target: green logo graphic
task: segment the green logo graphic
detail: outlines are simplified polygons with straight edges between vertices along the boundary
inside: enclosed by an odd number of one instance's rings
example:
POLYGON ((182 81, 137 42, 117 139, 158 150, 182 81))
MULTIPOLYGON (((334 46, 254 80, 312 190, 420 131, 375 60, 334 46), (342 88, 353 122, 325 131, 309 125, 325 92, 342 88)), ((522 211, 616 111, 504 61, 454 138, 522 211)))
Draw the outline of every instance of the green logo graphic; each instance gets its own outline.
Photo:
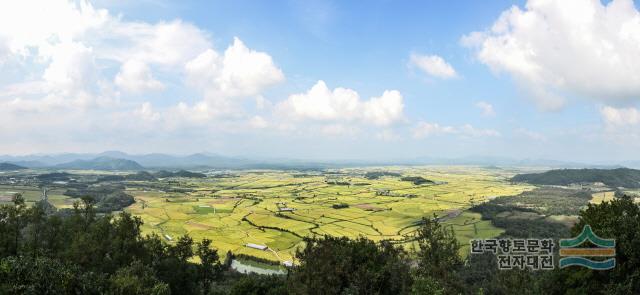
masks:
POLYGON ((596 270, 606 270, 614 268, 616 264, 615 255, 616 255, 614 239, 604 239, 599 237, 594 233, 589 225, 585 225, 580 235, 572 239, 560 239, 560 249, 559 253, 562 258, 560 259, 559 264, 560 268, 571 266, 582 266, 596 270), (590 248, 579 248, 579 246, 587 240, 597 247, 590 248), (611 257, 604 260, 594 260, 585 257, 611 257))

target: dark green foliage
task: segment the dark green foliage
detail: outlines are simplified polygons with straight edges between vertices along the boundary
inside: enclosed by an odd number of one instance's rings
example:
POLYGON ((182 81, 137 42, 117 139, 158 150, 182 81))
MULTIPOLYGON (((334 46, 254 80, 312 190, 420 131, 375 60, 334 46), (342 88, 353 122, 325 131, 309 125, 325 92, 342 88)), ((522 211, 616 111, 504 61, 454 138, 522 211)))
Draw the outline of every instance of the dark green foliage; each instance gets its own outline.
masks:
POLYGON ((592 192, 588 190, 584 190, 566 189, 554 187, 541 187, 533 190, 524 192, 516 196, 496 198, 490 202, 494 204, 510 205, 529 208, 543 215, 577 215, 589 202, 592 198, 592 192))
POLYGON ((115 211, 119 211, 135 202, 133 197, 123 191, 124 187, 119 185, 109 185, 104 184, 100 185, 80 187, 72 189, 69 189, 63 194, 74 198, 91 197, 95 203, 95 208, 97 212, 107 213, 115 211))
POLYGON ((580 233, 585 225, 590 225, 595 233, 603 238, 616 240, 616 267, 611 270, 602 271, 592 270, 582 267, 572 267, 550 271, 541 271, 535 272, 518 270, 502 271, 496 271, 494 255, 471 255, 464 277, 469 293, 473 293, 480 289, 486 294, 513 294, 514 289, 523 294, 640 294, 640 230, 640 208, 629 197, 623 196, 610 202, 606 202, 596 205, 591 204, 579 214, 580 220, 563 238, 575 237, 580 233))
POLYGON ((0 259, 0 294, 7 294, 100 294, 104 287, 104 278, 94 273, 84 273, 79 267, 72 265, 67 265, 55 259, 47 257, 38 257, 34 258, 22 256, 17 257, 12 256, 0 259))
POLYGON ((134 261, 130 266, 124 267, 117 270, 109 279, 109 288, 113 294, 141 294, 166 295, 171 294, 169 286, 166 283, 159 281, 155 274, 154 269, 141 263, 140 261, 134 261))
POLYGON ((482 214, 482 219, 491 221, 493 225, 505 229, 505 236, 523 238, 530 238, 545 237, 558 239, 569 235, 569 225, 554 221, 547 218, 548 215, 576 215, 588 204, 592 194, 587 191, 548 187, 544 187, 528 191, 516 196, 504 197, 497 198, 485 203, 471 207, 470 211, 482 214))
POLYGON ((159 178, 177 177, 190 178, 206 178, 207 176, 208 175, 202 173, 192 172, 184 170, 180 170, 175 172, 165 171, 167 170, 162 170, 155 173, 155 176, 159 178))
POLYGON ((640 188, 640 170, 625 168, 620 168, 616 169, 570 169, 552 170, 542 173, 520 174, 513 177, 511 181, 518 182, 524 182, 541 185, 567 185, 575 183, 589 183, 600 182, 612 188, 622 187, 631 188, 640 188))
POLYGON ((349 206, 348 204, 344 203, 340 203, 338 204, 333 204, 332 207, 334 209, 339 209, 348 208, 349 206))
POLYGON ((199 280, 202 285, 202 290, 210 290, 211 285, 214 281, 219 280, 222 273, 222 266, 219 262, 219 256, 216 250, 212 249, 211 244, 211 240, 207 239, 203 239, 197 246, 196 254, 200 260, 200 264, 198 266, 198 270, 199 280))
POLYGON ((305 238, 306 247, 295 254, 300 263, 291 274, 288 282, 291 292, 295 294, 405 294, 410 291, 412 279, 406 253, 386 242, 379 243, 363 238, 352 240, 344 237, 340 238, 326 236, 321 239, 305 238))
POLYGON ((248 275, 238 278, 233 284, 230 294, 233 295, 284 295, 289 294, 286 284, 285 278, 281 276, 248 275))
MULTIPOLYGON (((306 246, 296 252, 297 266, 290 268, 286 276, 242 275, 225 269, 208 239, 196 243, 188 236, 181 237, 172 245, 155 235, 143 237, 140 230, 143 221, 124 212, 116 216, 97 214, 95 208, 96 200, 85 196, 67 215, 49 214, 40 206, 27 207, 20 194, 14 197, 14 204, 0 206, 0 294, 303 294, 515 294, 640 294, 640 208, 626 195, 598 205, 590 205, 579 214, 580 220, 568 233, 555 232, 555 225, 543 223, 542 219, 530 218, 541 214, 536 208, 518 208, 515 203, 530 204, 529 198, 538 198, 539 194, 518 196, 522 199, 488 202, 473 209, 506 228, 507 232, 515 237, 548 237, 555 234, 562 238, 576 236, 587 223, 600 237, 616 239, 617 267, 608 271, 596 271, 575 267, 553 271, 497 270, 496 258, 493 254, 471 255, 465 264, 458 255, 460 247, 451 228, 443 225, 434 217, 421 221, 414 237, 417 247, 414 252, 408 253, 386 241, 376 242, 363 238, 354 239, 330 237, 304 239, 306 246), (512 215, 526 218, 513 219, 512 215)), ((585 195, 561 194, 571 199, 587 200, 585 195)))
POLYGON ((64 181, 69 181, 72 175, 68 173, 64 172, 52 172, 54 173, 49 173, 37 175, 36 178, 37 179, 42 182, 64 181))
POLYGON ((549 221, 544 216, 540 215, 533 210, 510 205, 501 205, 490 202, 470 208, 470 211, 480 213, 483 220, 490 220, 494 226, 501 228, 505 230, 504 236, 522 238, 540 238, 538 237, 559 238, 566 237, 569 233, 569 228, 565 225, 561 223, 549 221))
POLYGON ((452 228, 448 228, 439 223, 434 215, 434 219, 423 218, 422 224, 418 229, 416 233, 416 238, 419 248, 417 254, 418 265, 417 276, 422 279, 420 284, 422 288, 437 289, 442 288, 449 293, 455 293, 461 289, 458 271, 463 267, 463 262, 458 254, 460 247, 452 228))
POLYGON ((343 181, 337 180, 329 179, 325 181, 327 184, 338 185, 347 186, 351 185, 351 183, 347 181, 343 181))
POLYGON ((402 175, 399 173, 384 171, 369 171, 371 172, 366 172, 364 176, 366 179, 370 179, 373 180, 378 179, 384 176, 388 176, 399 177, 402 175))
POLYGON ((414 185, 429 184, 434 184, 435 182, 424 178, 419 176, 416 176, 412 177, 408 176, 406 177, 402 177, 401 180, 404 181, 412 182, 414 185))
POLYGON ((94 200, 89 197, 82 198, 82 204, 77 204, 69 216, 47 215, 38 207, 27 208, 21 196, 17 196, 13 205, 0 206, 0 293, 47 294, 167 294, 208 294, 213 281, 218 280, 223 269, 218 260, 218 253, 211 248, 211 241, 205 240, 196 244, 186 236, 179 239, 175 245, 166 244, 157 236, 142 237, 140 232, 141 220, 124 212, 117 216, 97 215, 94 209, 94 200), (196 254, 202 263, 196 264, 190 261, 196 254))
POLYGON ((580 220, 573 228, 571 232, 573 236, 577 236, 582 230, 585 225, 590 225, 595 233, 602 238, 616 239, 616 267, 608 271, 595 271, 584 268, 572 267, 562 270, 559 274, 557 280, 563 280, 565 288, 570 289, 573 294, 587 293, 592 294, 640 294, 640 209, 629 196, 596 205, 590 204, 587 209, 580 213, 580 220))
POLYGON ((107 175, 99 177, 97 181, 99 182, 114 181, 156 181, 157 179, 155 176, 148 172, 144 171, 141 171, 133 174, 121 175, 107 175))

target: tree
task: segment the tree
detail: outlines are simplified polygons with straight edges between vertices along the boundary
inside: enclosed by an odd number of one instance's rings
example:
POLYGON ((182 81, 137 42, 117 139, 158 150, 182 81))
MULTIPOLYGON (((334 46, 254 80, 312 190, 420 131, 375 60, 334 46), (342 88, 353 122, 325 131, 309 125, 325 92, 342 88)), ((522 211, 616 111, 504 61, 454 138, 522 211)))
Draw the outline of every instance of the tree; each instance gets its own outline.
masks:
POLYGON ((57 260, 45 257, 40 257, 34 258, 23 256, 18 257, 8 257, 0 260, 0 294, 99 294, 103 290, 100 278, 94 277, 82 273, 78 267, 66 265, 57 260))
POLYGON ((555 281, 562 281, 563 289, 556 288, 557 292, 578 294, 583 293, 595 294, 599 293, 616 294, 640 294, 640 230, 640 207, 634 203, 632 197, 624 196, 611 201, 598 204, 591 204, 579 214, 580 219, 572 229, 573 236, 578 236, 585 225, 590 225, 596 235, 608 239, 616 239, 616 267, 606 271, 600 271, 579 267, 570 267, 556 272, 555 281))
POLYGON ((170 289, 167 284, 158 280, 153 269, 136 260, 132 262, 130 266, 118 269, 115 274, 111 276, 109 280, 110 286, 110 293, 115 294, 148 295, 166 295, 170 294, 170 289))
POLYGON ((363 237, 353 240, 343 237, 339 238, 328 236, 322 238, 305 238, 306 248, 296 251, 296 258, 300 261, 300 265, 292 270, 288 284, 292 293, 297 294, 408 294, 412 282, 407 255, 402 249, 397 248, 386 242, 376 243, 363 237))
POLYGON ((231 295, 284 295, 289 294, 286 284, 285 279, 281 276, 274 275, 270 276, 258 275, 253 275, 245 275, 235 280, 230 292, 231 295))
POLYGON ((205 292, 209 291, 212 282, 221 278, 222 274, 222 266, 219 261, 219 256, 216 250, 211 248, 211 240, 205 238, 201 242, 197 244, 197 248, 196 253, 200 260, 200 264, 198 266, 198 270, 202 287, 205 292))
POLYGON ((199 280, 196 266, 188 260, 193 256, 193 239, 185 235, 181 237, 177 240, 175 245, 167 245, 166 253, 162 254, 160 260, 155 267, 158 272, 158 277, 163 281, 168 283, 171 288, 171 294, 196 294, 199 284, 199 280))
POLYGON ((416 233, 416 241, 419 247, 417 254, 418 263, 417 276, 429 282, 427 278, 431 278, 442 286, 446 290, 451 293, 455 293, 460 290, 460 281, 457 275, 457 271, 464 265, 459 255, 460 246, 456 238, 452 228, 442 226, 435 215, 433 219, 423 218, 422 224, 418 229, 416 233))

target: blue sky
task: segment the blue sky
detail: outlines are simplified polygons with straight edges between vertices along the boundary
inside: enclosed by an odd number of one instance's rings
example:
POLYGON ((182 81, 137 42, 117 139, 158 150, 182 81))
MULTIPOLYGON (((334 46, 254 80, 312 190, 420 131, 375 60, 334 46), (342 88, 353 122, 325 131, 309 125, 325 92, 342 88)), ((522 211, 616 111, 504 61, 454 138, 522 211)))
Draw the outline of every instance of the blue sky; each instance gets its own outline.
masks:
POLYGON ((384 159, 481 155, 597 162, 635 160, 640 136, 640 75, 635 71, 640 64, 640 15, 635 4, 630 0, 521 1, 279 1, 107 1, 41 1, 5 4, 0 15, 0 127, 0 154, 121 151, 136 153, 166 152, 180 154, 206 152, 254 157, 282 157, 316 159, 384 159))

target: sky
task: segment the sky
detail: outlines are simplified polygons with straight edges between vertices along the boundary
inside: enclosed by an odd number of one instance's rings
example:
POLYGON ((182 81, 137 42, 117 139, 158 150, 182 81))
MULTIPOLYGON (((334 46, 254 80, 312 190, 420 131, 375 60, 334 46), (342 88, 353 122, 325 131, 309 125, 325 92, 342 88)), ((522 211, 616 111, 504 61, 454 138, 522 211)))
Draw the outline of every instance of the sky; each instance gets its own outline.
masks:
POLYGON ((166 1, 162 0, 40 1, 25 0, 0 2, 0 154, 14 154, 119 151, 141 154, 152 153, 184 154, 206 152, 232 156, 311 159, 356 159, 385 160, 424 157, 445 158, 487 156, 593 162, 640 160, 640 13, 632 0, 426 1, 166 1))

